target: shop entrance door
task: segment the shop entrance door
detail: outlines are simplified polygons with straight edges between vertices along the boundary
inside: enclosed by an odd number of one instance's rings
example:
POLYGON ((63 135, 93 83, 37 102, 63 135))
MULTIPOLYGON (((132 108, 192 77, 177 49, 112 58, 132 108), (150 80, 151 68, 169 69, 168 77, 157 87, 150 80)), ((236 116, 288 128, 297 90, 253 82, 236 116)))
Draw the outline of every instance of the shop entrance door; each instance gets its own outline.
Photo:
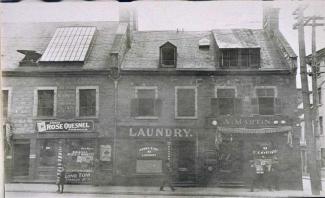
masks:
POLYGON ((195 183, 195 142, 191 141, 178 141, 174 143, 174 159, 175 181, 176 185, 185 186, 190 185, 188 186, 196 184, 195 183))
POLYGON ((28 143, 25 144, 15 144, 14 146, 14 150, 13 169, 13 176, 28 176, 29 174, 29 162, 30 148, 30 144, 28 143))
POLYGON ((235 141, 230 140, 226 140, 221 143, 217 158, 217 177, 218 183, 233 183, 240 182, 243 173, 244 155, 244 148, 243 141, 239 140, 235 141))

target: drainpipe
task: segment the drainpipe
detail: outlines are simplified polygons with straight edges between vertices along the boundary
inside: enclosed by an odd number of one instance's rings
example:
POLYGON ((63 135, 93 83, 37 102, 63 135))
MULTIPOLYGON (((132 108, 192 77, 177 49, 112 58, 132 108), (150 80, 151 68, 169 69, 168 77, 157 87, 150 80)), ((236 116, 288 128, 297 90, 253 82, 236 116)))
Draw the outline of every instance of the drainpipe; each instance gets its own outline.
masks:
POLYGON ((111 72, 110 73, 109 78, 113 80, 114 84, 114 125, 113 144, 113 179, 116 175, 116 145, 117 131, 118 113, 118 83, 120 78, 121 78, 118 65, 118 53, 111 53, 111 57, 113 62, 114 67, 111 68, 111 72))

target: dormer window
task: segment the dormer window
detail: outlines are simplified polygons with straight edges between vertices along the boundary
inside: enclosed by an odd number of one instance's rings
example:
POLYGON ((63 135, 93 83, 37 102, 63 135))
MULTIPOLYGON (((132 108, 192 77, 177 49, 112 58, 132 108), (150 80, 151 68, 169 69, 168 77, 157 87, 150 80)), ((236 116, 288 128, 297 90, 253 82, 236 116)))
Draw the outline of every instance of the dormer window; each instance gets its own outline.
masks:
POLYGON ((225 68, 259 68, 260 64, 260 48, 242 48, 238 49, 222 49, 221 52, 221 66, 225 68))
POLYGON ((176 46, 170 43, 171 42, 166 42, 165 44, 160 47, 160 63, 161 67, 176 67, 176 64, 177 50, 176 46))
POLYGON ((207 38, 202 38, 204 39, 200 39, 199 42, 199 49, 202 50, 209 50, 210 46, 210 40, 207 38))

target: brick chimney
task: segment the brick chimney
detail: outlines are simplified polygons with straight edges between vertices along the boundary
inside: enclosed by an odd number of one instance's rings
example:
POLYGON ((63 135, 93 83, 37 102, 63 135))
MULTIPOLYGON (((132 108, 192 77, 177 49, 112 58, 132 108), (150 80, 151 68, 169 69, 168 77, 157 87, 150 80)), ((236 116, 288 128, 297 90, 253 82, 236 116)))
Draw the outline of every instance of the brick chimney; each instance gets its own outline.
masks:
POLYGON ((131 31, 137 31, 138 29, 138 25, 136 9, 132 7, 129 5, 120 5, 119 8, 119 21, 122 23, 128 23, 131 31))
POLYGON ((264 8, 263 6, 263 29, 267 32, 270 37, 273 37, 275 33, 279 31, 279 8, 274 8, 269 6, 265 6, 264 8))

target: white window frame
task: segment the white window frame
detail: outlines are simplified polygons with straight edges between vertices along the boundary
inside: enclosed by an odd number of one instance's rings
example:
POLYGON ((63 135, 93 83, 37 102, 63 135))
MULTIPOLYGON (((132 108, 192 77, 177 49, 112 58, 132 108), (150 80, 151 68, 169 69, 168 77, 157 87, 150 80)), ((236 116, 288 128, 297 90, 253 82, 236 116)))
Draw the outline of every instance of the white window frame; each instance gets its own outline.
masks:
POLYGON ((218 98, 217 91, 219 89, 234 89, 235 91, 235 98, 237 98, 237 87, 235 86, 215 86, 215 98, 218 98))
POLYGON ((98 118, 99 114, 99 86, 77 86, 76 89, 76 110, 75 114, 77 118, 98 118), (79 112, 80 106, 79 108, 80 104, 79 97, 80 90, 84 90, 85 89, 92 89, 96 90, 96 112, 95 116, 80 116, 79 112))
POLYGON ((175 119, 197 119, 198 115, 197 117, 198 112, 197 97, 197 86, 175 86, 175 98, 174 102, 175 100, 174 109, 175 115, 175 119), (195 91, 195 115, 193 116, 178 116, 178 106, 177 102, 178 98, 177 93, 178 89, 194 89, 195 91))
MULTIPOLYGON (((154 90, 155 92, 155 99, 158 99, 158 87, 156 86, 136 86, 134 90, 135 91, 134 94, 136 95, 134 95, 136 99, 140 99, 138 97, 138 90, 154 90)), ((136 116, 135 119, 158 119, 158 116, 136 116)))
POLYGON ((57 111, 57 87, 36 87, 34 90, 34 96, 33 113, 33 117, 56 117, 57 111), (51 116, 38 116, 38 91, 41 90, 53 90, 54 92, 54 97, 53 95, 54 99, 53 110, 53 115, 51 116))
MULTIPOLYGON (((8 104, 7 109, 7 117, 8 119, 11 115, 11 106, 12 100, 11 102, 12 98, 12 88, 10 87, 4 87, 3 86, 2 91, 8 91, 8 102, 7 106, 8 104)), ((3 105, 2 103, 1 105, 3 105)), ((3 116, 2 114, 1 116, 3 116)))

